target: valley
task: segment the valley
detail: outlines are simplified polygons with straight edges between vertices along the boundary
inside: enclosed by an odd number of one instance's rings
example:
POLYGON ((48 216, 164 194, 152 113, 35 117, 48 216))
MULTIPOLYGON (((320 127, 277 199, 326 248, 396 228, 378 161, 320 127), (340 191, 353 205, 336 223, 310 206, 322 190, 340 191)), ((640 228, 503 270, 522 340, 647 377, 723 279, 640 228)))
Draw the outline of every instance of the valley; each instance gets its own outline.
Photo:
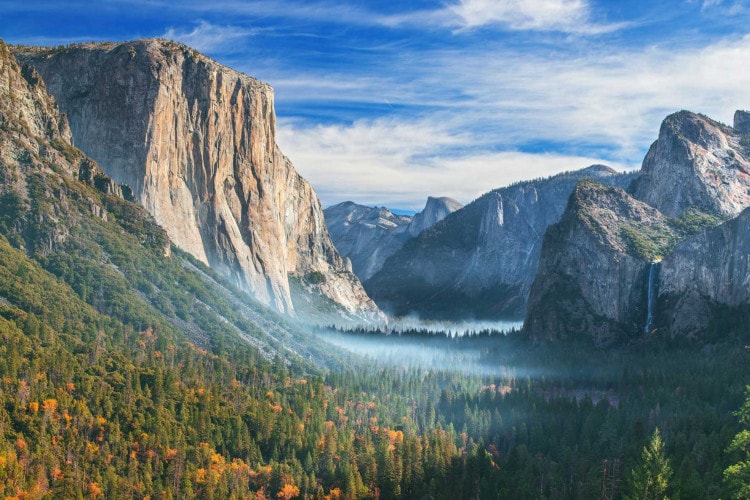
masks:
POLYGON ((224 66, 185 45, 159 38, 119 43, 84 43, 52 48, 0 44, 0 412, 0 494, 7 498, 162 498, 641 498, 659 476, 661 498, 742 498, 746 483, 750 322, 748 112, 738 111, 731 127, 687 110, 667 116, 639 171, 620 172, 601 164, 490 190, 465 206, 436 192, 413 217, 348 201, 323 209, 315 191, 276 144, 276 119, 271 86, 224 66), (647 457, 660 459, 656 472, 647 457))

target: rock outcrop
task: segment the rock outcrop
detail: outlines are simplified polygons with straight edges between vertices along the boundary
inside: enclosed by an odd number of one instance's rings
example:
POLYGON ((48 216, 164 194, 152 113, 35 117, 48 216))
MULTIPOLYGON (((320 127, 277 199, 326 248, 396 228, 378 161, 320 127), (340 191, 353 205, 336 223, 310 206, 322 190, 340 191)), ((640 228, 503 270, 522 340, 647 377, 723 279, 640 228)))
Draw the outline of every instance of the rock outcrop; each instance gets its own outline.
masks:
POLYGON ((536 277, 532 286, 524 328, 533 339, 562 340, 572 338, 591 338, 598 346, 624 340, 643 331, 647 321, 650 263, 661 258, 678 236, 672 222, 655 209, 629 196, 624 190, 590 181, 582 181, 575 188, 562 219, 547 230, 536 277))
POLYGON ((386 259, 403 246, 404 242, 420 233, 462 207, 459 202, 447 197, 429 197, 424 209, 413 216, 395 214, 385 207, 369 207, 349 202, 344 202, 325 209, 325 217, 333 242, 341 255, 351 260, 354 273, 363 281, 368 279, 381 268, 386 259))
POLYGON ((707 228, 677 245, 674 251, 661 264, 658 305, 663 323, 672 333, 693 336, 701 335, 722 312, 739 320, 733 309, 748 309, 750 305, 750 208, 745 210, 737 217, 717 227, 707 228))
POLYGON ((643 162, 640 176, 632 187, 634 197, 656 208, 666 215, 678 218, 687 208, 725 217, 734 217, 750 205, 750 130, 747 112, 739 111, 735 114, 735 127, 731 128, 702 115, 681 111, 667 117, 662 123, 658 139, 651 147, 643 162))
MULTIPOLYGON (((71 132, 67 118, 58 108, 54 98, 48 94, 46 86, 40 74, 30 65, 17 61, 6 44, 0 39, 0 226, 13 245, 26 250, 30 254, 49 255, 70 240, 72 229, 82 217, 92 216, 107 221, 109 214, 99 196, 94 196, 74 180, 80 181, 108 196, 104 198, 110 206, 118 209, 126 205, 120 200, 127 198, 129 191, 104 174, 98 164, 73 146, 71 132)), ((144 242, 168 254, 171 249, 167 236, 141 208, 134 211, 132 224, 143 228, 144 242)))
POLYGON ((399 315, 414 313, 427 318, 519 318, 524 316, 529 291, 535 275, 544 233, 548 226, 559 220, 576 183, 586 177, 625 187, 633 180, 635 174, 619 174, 607 167, 599 165, 545 179, 523 182, 487 193, 410 240, 387 260, 380 271, 364 283, 366 289, 381 307, 399 315))
POLYGON ((128 43, 80 45, 59 49, 18 49, 17 56, 37 69, 69 119, 76 145, 101 164, 105 172, 116 181, 130 186, 136 199, 153 215, 177 245, 237 282, 263 302, 287 313, 294 310, 289 281, 290 277, 303 278, 313 273, 322 276, 310 291, 326 296, 348 313, 367 318, 380 315, 333 246, 325 225, 322 210, 313 189, 298 173, 276 145, 273 91, 268 85, 223 66, 181 44, 160 40, 142 40, 128 43))

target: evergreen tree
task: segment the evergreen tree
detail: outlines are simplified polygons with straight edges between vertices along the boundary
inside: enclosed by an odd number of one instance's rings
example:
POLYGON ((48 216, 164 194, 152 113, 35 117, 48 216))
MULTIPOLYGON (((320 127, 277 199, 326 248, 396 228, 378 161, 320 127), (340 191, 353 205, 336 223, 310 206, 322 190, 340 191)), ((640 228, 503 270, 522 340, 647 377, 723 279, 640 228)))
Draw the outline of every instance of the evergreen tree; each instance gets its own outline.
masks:
POLYGON ((634 500, 667 499, 666 493, 669 486, 669 481, 673 473, 670 463, 663 449, 664 443, 657 427, 653 433, 648 444, 643 450, 640 463, 631 472, 628 487, 629 492, 626 498, 634 500))
MULTIPOLYGON (((736 435, 727 450, 727 452, 737 457, 737 461, 724 470, 724 482, 728 489, 732 498, 741 499, 750 499, 750 431, 745 428, 736 435)), ((736 414, 744 427, 750 426, 750 386, 748 386, 748 397, 740 410, 736 414)))

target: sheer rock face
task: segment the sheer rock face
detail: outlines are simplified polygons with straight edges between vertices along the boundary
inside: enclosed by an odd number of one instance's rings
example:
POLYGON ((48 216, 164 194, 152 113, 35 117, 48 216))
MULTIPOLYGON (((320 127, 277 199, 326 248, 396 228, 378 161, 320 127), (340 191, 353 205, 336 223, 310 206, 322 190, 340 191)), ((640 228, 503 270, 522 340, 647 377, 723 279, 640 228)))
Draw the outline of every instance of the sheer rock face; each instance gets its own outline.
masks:
POLYGON ((236 281, 262 301, 284 312, 294 311, 288 278, 318 272, 326 278, 316 289, 348 311, 362 317, 377 317, 380 313, 332 245, 318 200, 311 186, 299 176, 275 143, 275 119, 272 89, 267 85, 223 66, 180 44, 159 40, 146 40, 120 44, 101 44, 62 49, 25 49, 18 56, 33 65, 44 77, 47 86, 69 118, 76 145, 101 164, 109 176, 132 187, 134 195, 155 218, 178 246, 236 281))
POLYGON ((387 258, 403 246, 404 242, 440 221, 463 206, 459 202, 447 197, 429 197, 423 211, 411 216, 394 214, 386 207, 370 207, 356 204, 352 202, 344 202, 328 208, 324 212, 331 236, 339 252, 351 261, 354 273, 364 282, 380 269, 387 258))
POLYGON ((750 305, 750 208, 745 210, 737 217, 717 227, 704 229, 677 245, 673 253, 665 258, 661 268, 659 294, 664 298, 659 302, 668 307, 667 324, 672 332, 690 335, 698 334, 710 324, 712 307, 719 304, 733 308, 750 305))
POLYGON ((523 317, 530 288, 535 275, 544 233, 548 226, 558 221, 577 182, 584 178, 592 178, 626 187, 632 180, 635 174, 618 174, 610 168, 600 165, 546 179, 524 182, 487 193, 410 240, 387 260, 380 271, 365 282, 365 287, 382 308, 401 314, 415 313, 427 318, 461 318, 470 317, 493 318, 523 317))
POLYGON ((676 217, 689 208, 726 217, 734 217, 750 205, 750 120, 747 112, 737 111, 733 129, 701 115, 685 111, 681 111, 667 117, 662 124, 658 139, 651 147, 642 165, 641 175, 632 187, 634 197, 656 208, 666 215, 676 217))
POLYGON ((583 180, 576 187, 560 222, 550 227, 545 236, 538 271, 531 290, 525 328, 533 338, 552 340, 575 338, 590 338, 598 345, 606 345, 643 331, 647 309, 647 290, 650 262, 646 257, 637 253, 627 235, 629 230, 636 234, 650 232, 668 235, 673 232, 668 220, 655 209, 633 198, 621 189, 583 180))

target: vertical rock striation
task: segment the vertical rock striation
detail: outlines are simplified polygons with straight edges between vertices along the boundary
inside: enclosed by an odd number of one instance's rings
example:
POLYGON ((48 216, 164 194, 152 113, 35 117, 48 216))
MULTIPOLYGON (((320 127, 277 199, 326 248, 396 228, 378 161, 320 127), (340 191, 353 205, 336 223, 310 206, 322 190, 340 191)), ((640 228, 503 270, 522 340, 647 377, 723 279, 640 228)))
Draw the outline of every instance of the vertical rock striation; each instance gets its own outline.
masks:
POLYGON ((660 292, 668 326, 672 332, 691 336, 699 334, 707 328, 715 315, 717 306, 724 306, 730 309, 750 307, 750 207, 737 217, 719 226, 704 229, 677 245, 674 251, 662 263, 660 292))
POLYGON ((156 218, 177 245, 237 282, 262 301, 286 313, 294 310, 288 277, 320 276, 313 290, 336 302, 344 311, 364 318, 380 315, 331 243, 317 196, 276 145, 273 91, 268 85, 223 66, 181 44, 160 40, 142 40, 128 43, 87 45, 57 49, 20 49, 17 56, 35 67, 43 75, 50 91, 68 116, 76 145, 101 164, 107 174, 119 182, 131 186, 135 197, 156 218))

